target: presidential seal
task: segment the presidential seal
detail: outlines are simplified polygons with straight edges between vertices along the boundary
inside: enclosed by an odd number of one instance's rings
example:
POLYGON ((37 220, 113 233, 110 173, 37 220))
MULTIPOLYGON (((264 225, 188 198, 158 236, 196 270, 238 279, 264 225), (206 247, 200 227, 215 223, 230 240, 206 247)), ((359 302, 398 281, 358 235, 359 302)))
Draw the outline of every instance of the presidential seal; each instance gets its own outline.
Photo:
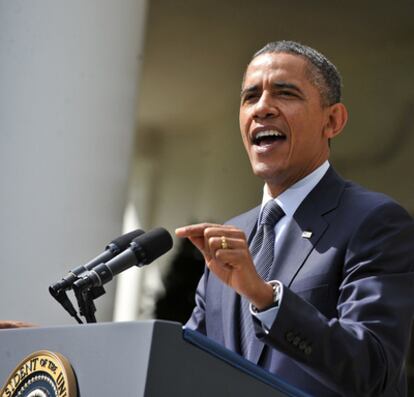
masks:
POLYGON ((77 389, 75 376, 68 360, 60 354, 47 351, 38 351, 26 357, 16 368, 10 376, 0 392, 0 397, 77 397, 77 389))

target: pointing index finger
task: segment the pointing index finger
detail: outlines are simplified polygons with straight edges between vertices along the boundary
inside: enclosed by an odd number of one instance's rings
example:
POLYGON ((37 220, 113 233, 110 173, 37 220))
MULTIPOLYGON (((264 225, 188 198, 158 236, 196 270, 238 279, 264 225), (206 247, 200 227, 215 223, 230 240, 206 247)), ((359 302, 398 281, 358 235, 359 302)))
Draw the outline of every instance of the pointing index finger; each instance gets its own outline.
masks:
POLYGON ((215 226, 219 226, 219 225, 208 223, 203 223, 199 224, 195 224, 182 227, 175 229, 175 233, 177 237, 200 237, 204 235, 204 230, 209 227, 215 226))

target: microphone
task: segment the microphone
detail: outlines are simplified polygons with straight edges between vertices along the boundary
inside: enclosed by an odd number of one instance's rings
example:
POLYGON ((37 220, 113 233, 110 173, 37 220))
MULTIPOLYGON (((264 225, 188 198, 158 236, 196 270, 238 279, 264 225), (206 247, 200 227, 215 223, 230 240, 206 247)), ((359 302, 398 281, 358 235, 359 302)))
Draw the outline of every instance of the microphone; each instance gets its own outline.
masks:
POLYGON ((173 241, 169 232, 163 228, 156 228, 135 238, 131 243, 129 248, 125 250, 117 256, 106 263, 101 263, 89 271, 75 282, 73 286, 75 290, 83 290, 89 288, 100 287, 110 281, 114 276, 135 265, 141 267, 150 263, 171 249, 173 245, 173 241))
POLYGON ((145 233, 142 229, 137 229, 121 236, 113 240, 105 247, 105 251, 100 254, 86 264, 78 267, 73 270, 69 271, 67 275, 60 281, 50 286, 49 291, 53 297, 57 299, 61 292, 70 289, 74 283, 82 273, 86 272, 92 269, 96 266, 113 258, 127 248, 133 239, 145 233))

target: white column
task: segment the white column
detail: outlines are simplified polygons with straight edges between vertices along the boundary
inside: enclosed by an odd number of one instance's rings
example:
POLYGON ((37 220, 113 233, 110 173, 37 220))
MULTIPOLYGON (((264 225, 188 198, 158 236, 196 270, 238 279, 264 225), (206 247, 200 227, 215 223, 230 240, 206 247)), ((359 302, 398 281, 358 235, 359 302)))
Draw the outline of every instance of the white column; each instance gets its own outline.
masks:
MULTIPOLYGON (((48 284, 58 280, 69 269, 86 262, 103 250, 107 242, 121 233, 131 155, 136 106, 137 78, 139 73, 145 17, 145 0, 38 0, 34 1, 12 0, 0 0, 0 170, 1 174, 0 215, 0 319, 16 318, 43 324, 70 323, 74 322, 48 294, 48 284)), ((98 319, 110 321, 112 313, 113 285, 105 298, 97 299, 98 319)))

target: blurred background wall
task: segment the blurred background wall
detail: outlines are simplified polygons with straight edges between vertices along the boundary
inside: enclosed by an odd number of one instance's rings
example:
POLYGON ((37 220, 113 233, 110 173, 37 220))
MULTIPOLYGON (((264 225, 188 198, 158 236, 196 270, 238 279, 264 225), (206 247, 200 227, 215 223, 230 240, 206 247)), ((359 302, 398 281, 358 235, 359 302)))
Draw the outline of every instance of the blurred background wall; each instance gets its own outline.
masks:
MULTIPOLYGON (((114 236, 137 227, 163 226, 172 232, 177 227, 190 222, 208 220, 221 222, 257 204, 262 194, 262 182, 253 176, 239 136, 238 113, 241 77, 252 54, 267 42, 282 39, 296 40, 321 50, 339 67, 344 81, 344 101, 350 111, 350 120, 343 134, 333 142, 331 162, 343 176, 393 196, 414 214, 412 159, 414 144, 414 43, 414 2, 359 1, 335 2, 330 1, 218 0, 129 0, 47 1, 0 0, 0 162, 1 170, 0 231, 1 267, 0 318, 19 318, 43 324, 73 323, 48 294, 47 286, 73 267, 86 262, 100 252, 114 236)), ((97 301, 99 320, 121 320, 154 317, 154 303, 164 292, 162 280, 181 245, 177 242, 176 249, 145 269, 130 269, 119 278, 116 293, 113 282, 106 296, 97 301)), ((187 265, 183 263, 180 270, 185 274, 187 265)))
MULTIPOLYGON (((162 224, 170 230, 189 222, 210 220, 221 222, 257 204, 261 198, 262 182, 253 176, 241 142, 238 124, 239 97, 242 74, 253 53, 269 41, 284 39, 296 40, 317 48, 324 53, 337 65, 343 76, 343 96, 350 113, 349 122, 343 134, 333 141, 331 162, 342 175, 375 190, 383 191, 401 202, 410 212, 414 213, 413 179, 411 175, 414 143, 414 76, 412 72, 414 65, 414 3, 406 1, 391 4, 385 1, 349 2, 307 1, 251 1, 151 0, 148 4, 148 14, 140 94, 138 103, 134 161, 129 188, 129 220, 145 227, 162 224)), ((160 277, 172 259, 173 252, 142 271, 132 269, 119 280, 121 287, 135 279, 132 289, 142 298, 128 301, 128 288, 119 288, 120 295, 115 315, 119 319, 152 317, 154 297, 163 292, 160 277)))

